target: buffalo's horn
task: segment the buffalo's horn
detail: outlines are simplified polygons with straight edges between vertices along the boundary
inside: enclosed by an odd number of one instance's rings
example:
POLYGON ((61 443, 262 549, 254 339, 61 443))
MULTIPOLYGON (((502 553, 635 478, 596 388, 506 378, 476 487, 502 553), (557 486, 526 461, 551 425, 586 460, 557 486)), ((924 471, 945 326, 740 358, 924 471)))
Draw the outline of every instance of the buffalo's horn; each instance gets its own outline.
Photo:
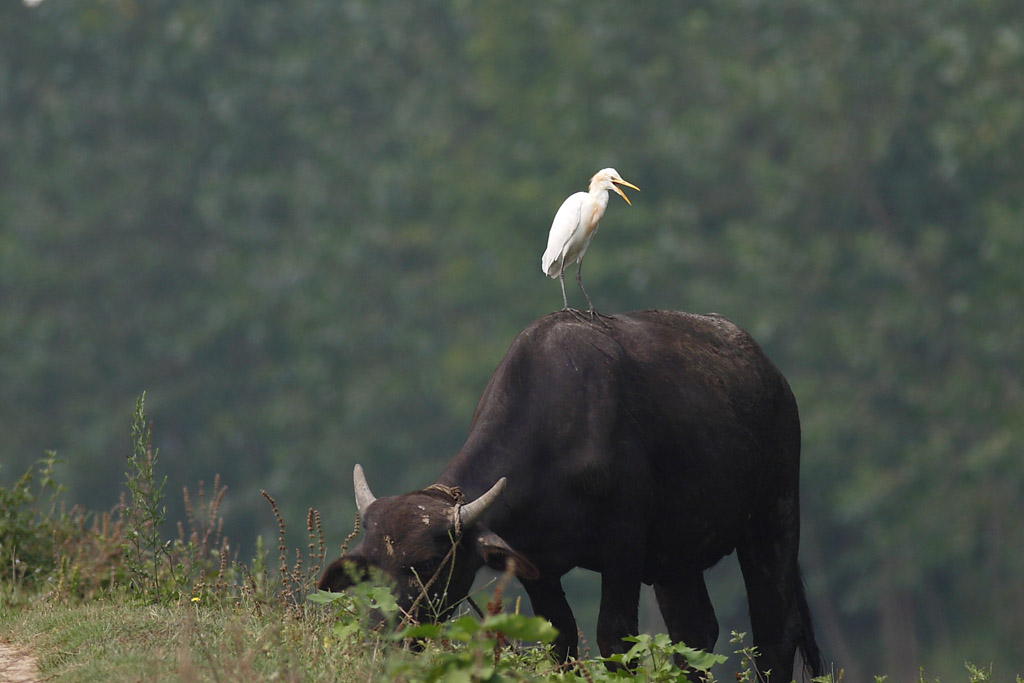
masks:
POLYGON ((376 500, 367 483, 363 469, 360 464, 355 464, 353 474, 354 490, 357 507, 360 516, 364 517, 367 508, 376 500))
POLYGON ((477 522, 501 494, 506 484, 506 478, 502 477, 486 492, 476 499, 460 508, 459 514, 462 528, 466 528, 470 527, 477 522))

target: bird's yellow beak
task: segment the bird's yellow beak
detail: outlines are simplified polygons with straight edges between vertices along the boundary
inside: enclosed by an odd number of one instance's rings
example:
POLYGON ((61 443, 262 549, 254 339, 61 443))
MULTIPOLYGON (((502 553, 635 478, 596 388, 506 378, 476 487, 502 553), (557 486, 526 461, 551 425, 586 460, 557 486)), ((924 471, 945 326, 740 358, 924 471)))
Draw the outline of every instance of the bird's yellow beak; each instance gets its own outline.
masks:
POLYGON ((632 189, 640 191, 640 188, 622 179, 613 179, 611 181, 613 185, 612 189, 618 194, 631 206, 631 203, 629 199, 626 195, 617 185, 623 185, 632 189))

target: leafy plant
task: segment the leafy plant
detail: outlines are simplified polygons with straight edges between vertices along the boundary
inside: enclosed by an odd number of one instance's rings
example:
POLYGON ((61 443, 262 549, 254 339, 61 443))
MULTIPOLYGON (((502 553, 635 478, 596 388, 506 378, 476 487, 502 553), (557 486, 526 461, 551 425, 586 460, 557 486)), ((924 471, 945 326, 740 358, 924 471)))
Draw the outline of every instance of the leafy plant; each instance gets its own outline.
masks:
POLYGON ((56 512, 56 496, 64 489, 55 482, 53 475, 55 466, 59 461, 54 451, 48 451, 44 457, 31 467, 10 487, 0 487, 0 581, 9 582, 12 591, 16 591, 21 584, 33 581, 34 577, 46 576, 54 565, 52 546, 52 538, 62 519, 56 512), (39 510, 48 502, 50 506, 45 510, 39 510))
POLYGON ((212 492, 208 500, 204 490, 204 483, 200 480, 195 501, 186 486, 183 490, 184 506, 188 527, 178 522, 178 539, 164 540, 162 530, 166 517, 165 494, 166 476, 158 476, 156 472, 159 450, 153 448, 153 428, 145 413, 145 392, 137 399, 131 427, 132 451, 128 457, 125 478, 128 499, 122 502, 121 511, 124 523, 123 558, 130 584, 139 596, 153 602, 165 599, 178 599, 187 593, 195 597, 221 592, 227 588, 227 578, 233 567, 229 561, 228 544, 222 533, 223 522, 218 513, 226 488, 220 484, 219 475, 215 477, 212 492))
MULTIPOLYGON (((426 661, 405 662, 400 660, 390 672, 397 679, 421 680, 427 682, 447 680, 496 681, 503 680, 517 670, 518 659, 493 655, 500 643, 515 640, 545 644, 550 643, 557 636, 557 631, 546 619, 508 613, 487 616, 482 621, 468 615, 443 624, 423 624, 407 628, 392 636, 397 641, 413 640, 421 644, 431 644, 436 647, 426 661)), ((504 648, 510 652, 511 645, 504 648)))
POLYGON ((673 643, 667 634, 662 633, 654 635, 644 634, 623 638, 634 645, 626 652, 612 655, 600 660, 620 666, 608 673, 612 679, 623 678, 663 682, 682 682, 689 683, 695 680, 688 672, 699 672, 704 675, 715 665, 726 661, 727 657, 694 649, 681 643, 673 643))
POLYGON ((166 508, 163 503, 166 475, 158 481, 154 470, 159 452, 152 447, 152 424, 147 422, 145 412, 145 392, 137 399, 131 427, 132 453, 128 456, 125 483, 129 496, 124 513, 127 522, 124 558, 129 570, 132 584, 138 591, 156 601, 161 595, 161 570, 163 563, 169 559, 168 544, 162 543, 160 528, 166 518, 166 508))
POLYGON ((744 640, 747 634, 743 632, 731 631, 730 643, 736 646, 735 654, 740 655, 741 671, 736 673, 736 679, 741 683, 767 683, 770 679, 771 671, 769 670, 763 672, 758 669, 756 660, 760 653, 755 646, 745 646, 744 640))
POLYGON ((338 638, 345 640, 357 632, 367 632, 375 630, 378 624, 393 623, 400 611, 399 607, 389 588, 385 584, 371 581, 359 581, 344 592, 335 593, 319 590, 307 596, 307 600, 316 604, 334 606, 336 619, 333 629, 338 638))

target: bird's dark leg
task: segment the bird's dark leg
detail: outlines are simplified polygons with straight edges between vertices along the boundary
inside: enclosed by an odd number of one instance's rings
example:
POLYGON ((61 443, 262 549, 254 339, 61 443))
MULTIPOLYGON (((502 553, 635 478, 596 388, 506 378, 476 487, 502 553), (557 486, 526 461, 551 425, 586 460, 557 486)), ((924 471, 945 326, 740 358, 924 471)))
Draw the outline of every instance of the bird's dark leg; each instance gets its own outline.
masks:
POLYGON ((581 275, 582 263, 582 256, 578 262, 578 267, 576 277, 577 282, 587 301, 589 308, 588 312, 590 316, 591 320, 593 320, 595 315, 595 309, 582 283, 581 275))
MULTIPOLYGON (((606 317, 596 311, 582 283, 581 275, 582 263, 582 258, 580 258, 577 271, 576 278, 577 282, 587 301, 589 306, 589 318, 591 322, 597 321, 606 327, 611 327, 600 318, 606 317)), ((576 317, 582 317, 582 313, 580 315, 576 317)))
POLYGON ((564 255, 563 253, 560 268, 559 277, 563 298, 564 308, 561 310, 570 312, 573 316, 582 321, 584 319, 582 313, 570 307, 568 303, 564 282, 564 255))
POLYGON ((564 282, 564 270, 562 270, 559 275, 560 284, 563 297, 563 302, 564 306, 562 310, 565 311, 570 310, 567 299, 564 282))

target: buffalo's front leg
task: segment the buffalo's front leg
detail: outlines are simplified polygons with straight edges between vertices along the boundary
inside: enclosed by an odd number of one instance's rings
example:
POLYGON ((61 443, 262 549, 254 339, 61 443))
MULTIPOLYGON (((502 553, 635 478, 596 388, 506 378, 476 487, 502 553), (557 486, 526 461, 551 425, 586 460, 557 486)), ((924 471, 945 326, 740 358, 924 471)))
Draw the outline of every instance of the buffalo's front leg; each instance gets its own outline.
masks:
POLYGON ((609 572, 602 573, 601 600, 597 628, 597 643, 602 656, 607 657, 613 654, 626 652, 632 644, 622 641, 624 637, 638 635, 638 607, 641 581, 633 575, 619 575, 609 572))
POLYGON ((578 658, 578 641, 576 621, 566 598, 559 578, 551 579, 542 578, 534 581, 521 581, 530 599, 535 614, 547 618, 558 631, 558 635, 552 644, 552 653, 559 662, 578 658))

